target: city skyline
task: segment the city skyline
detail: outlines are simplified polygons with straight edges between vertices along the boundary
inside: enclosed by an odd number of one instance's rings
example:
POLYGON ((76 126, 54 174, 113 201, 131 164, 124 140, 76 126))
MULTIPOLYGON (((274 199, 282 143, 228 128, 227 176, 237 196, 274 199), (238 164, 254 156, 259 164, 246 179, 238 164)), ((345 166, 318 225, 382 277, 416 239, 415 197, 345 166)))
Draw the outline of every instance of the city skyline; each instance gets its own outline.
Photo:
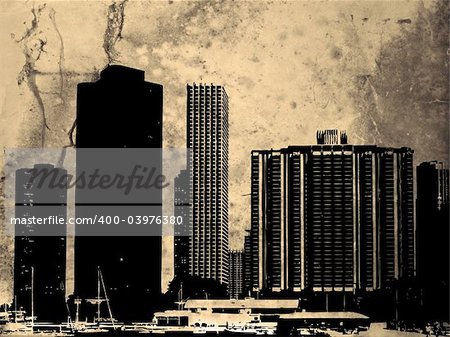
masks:
POLYGON ((165 85, 166 122, 164 128, 164 146, 185 147, 185 83, 200 82, 223 84, 233 98, 231 109, 230 166, 230 243, 233 248, 240 248, 244 231, 251 222, 244 210, 249 205, 248 154, 254 148, 282 147, 285 143, 308 144, 314 142, 314 130, 330 127, 344 129, 353 134, 356 129, 360 138, 353 136, 354 144, 372 140, 380 145, 407 146, 414 148, 417 162, 428 160, 448 160, 448 115, 446 111, 446 39, 442 34, 446 29, 444 12, 438 8, 445 2, 386 2, 381 6, 368 2, 338 2, 328 3, 302 2, 272 3, 242 2, 231 4, 151 1, 146 4, 129 2, 124 7, 125 23, 119 39, 106 40, 105 30, 115 21, 107 19, 110 1, 100 1, 88 4, 51 3, 42 10, 37 29, 25 40, 17 42, 31 25, 33 3, 4 3, 3 21, 8 31, 0 37, 6 53, 2 61, 3 76, 0 83, 4 122, 0 125, 1 142, 6 147, 41 147, 41 109, 28 85, 26 73, 21 75, 26 57, 22 52, 41 39, 47 40, 46 50, 35 63, 33 72, 51 132, 46 130, 45 147, 61 147, 69 144, 67 133, 75 120, 76 83, 98 78, 98 72, 108 63, 107 51, 114 51, 114 62, 145 70, 149 80, 165 85), (48 15, 53 11, 65 48, 63 68, 59 68, 60 40, 48 15), (412 23, 397 23, 408 17, 412 23), (21 85, 16 84, 18 78, 25 78, 21 85), (434 34, 421 34, 432 28, 434 34), (404 49, 411 53, 406 59, 404 49), (419 86, 415 78, 422 78, 419 86))
MULTIPOLYGON (((448 4, 445 0, 399 1, 378 3, 361 1, 318 2, 314 1, 257 2, 185 1, 103 1, 74 3, 66 2, 6 2, 1 4, 0 16, 4 30, 0 37, 4 52, 0 64, 3 70, 0 82, 0 139, 3 149, 16 148, 59 149, 73 146, 76 136, 97 133, 96 145, 105 146, 121 139, 121 127, 135 131, 136 143, 149 145, 154 134, 142 132, 150 122, 144 119, 134 125, 111 120, 111 125, 94 125, 89 130, 81 118, 77 129, 77 87, 79 83, 98 83, 105 74, 104 68, 123 66, 142 71, 133 73, 145 81, 163 84, 164 123, 156 133, 162 138, 157 147, 184 149, 189 147, 186 112, 189 107, 186 84, 213 83, 224 88, 229 96, 227 190, 227 243, 221 242, 222 257, 227 249, 251 251, 251 243, 245 235, 252 225, 252 150, 300 149, 313 143, 316 130, 331 129, 347 130, 352 145, 399 149, 406 146, 414 150, 414 163, 408 153, 398 152, 393 163, 403 167, 403 160, 407 160, 408 174, 394 169, 397 177, 405 175, 415 186, 419 164, 432 161, 449 162, 448 95, 448 4)), ((349 254, 355 245, 345 234, 355 231, 348 214, 341 214, 337 206, 326 210, 329 193, 350 210, 348 190, 340 194, 327 190, 312 203, 330 218, 322 223, 317 212, 312 216, 329 231, 329 221, 338 218, 339 231, 335 237, 316 229, 318 242, 311 257, 316 268, 303 267, 319 286, 340 289, 356 288, 354 280, 362 288, 369 284, 377 287, 387 270, 380 272, 372 258, 380 256, 380 266, 386 259, 383 252, 377 255, 375 245, 385 245, 375 238, 369 208, 368 190, 362 184, 357 215, 365 225, 361 234, 374 245, 349 254), (347 264, 351 254, 367 261, 356 265, 347 264), (323 249, 324 243, 330 241, 338 255, 330 258, 330 250, 323 249), (322 277, 330 268, 337 271, 335 277, 322 277), (336 284, 344 279, 343 288, 336 284), (326 262, 317 266, 318 259, 326 262)), ((186 269, 186 238, 163 237, 161 247, 150 246, 161 251, 161 275, 151 275, 156 279, 160 277, 161 290, 167 290, 174 268, 186 269), (180 264, 173 263, 180 255, 172 250, 176 240, 182 244, 180 264)), ((0 236, 0 303, 13 298, 14 237, 0 236)), ((395 238, 402 229, 398 225, 407 217, 406 227, 410 228, 411 203, 415 202, 409 187, 395 183, 395 178, 382 182, 394 189, 393 195, 401 199, 400 190, 408 189, 408 207, 393 209, 394 224, 387 220, 395 238)), ((269 278, 279 296, 283 296, 282 288, 298 281, 298 255, 288 263, 274 264, 272 269, 281 270, 280 279, 269 278)), ((400 248, 404 252, 390 257, 389 276, 400 276, 402 262, 411 258, 410 232, 397 239, 388 255, 400 248)), ((198 249, 200 275, 211 276, 213 249, 198 249)), ((363 153, 358 163, 364 175, 356 177, 373 186, 369 173, 370 159, 363 153)), ((346 173, 339 183, 348 188, 350 162, 344 157, 340 173, 346 173)), ((175 199, 171 206, 185 204, 183 187, 170 193, 175 199)), ((73 270, 73 237, 67 240, 68 260, 67 271, 73 270)), ((96 275, 92 267, 88 295, 95 296, 96 275)), ((418 298, 418 294, 396 289, 400 298, 418 298)), ((115 258, 129 267, 131 262, 118 249, 115 258)), ((74 283, 73 274, 67 273, 66 293, 74 283)), ((128 285, 124 276, 110 287, 117 288, 128 285)), ((436 239, 425 235, 421 251, 436 239)), ((121 94, 116 91, 106 97, 119 102, 121 94)), ((426 273, 438 279, 434 264, 426 273)), ((324 137, 323 142, 336 141, 334 133, 324 137)), ((243 282, 248 285, 251 281, 250 273, 244 273, 243 282)), ((326 298, 327 306, 336 300, 342 302, 342 298, 326 298)), ((420 209, 416 222, 425 226, 420 209)), ((294 161, 293 166, 285 165, 294 171, 302 165, 294 161)), ((270 215, 274 219, 279 215, 296 216, 290 212, 270 215)), ((94 143, 82 139, 80 145, 88 147, 94 143)), ((174 212, 186 217, 185 210, 175 208, 174 212)), ((0 151, 0 165, 5 161, 5 151, 0 151)), ((350 307, 350 298, 343 295, 343 302, 350 307)), ((438 222, 443 219, 428 208, 438 222)), ((113 277, 104 269, 105 281, 113 277)), ((225 282, 224 269, 218 278, 225 282)), ((420 180, 435 181, 431 175, 420 180)), ((5 186, 0 176, 0 193, 5 186)), ((285 238, 298 233, 281 233, 285 238)), ((418 197, 416 206, 425 204, 418 197)), ((393 287, 410 287, 405 283, 393 287)), ((379 207, 380 214, 388 207, 379 207)))
MULTIPOLYGON (((222 86, 187 85, 187 121, 189 125, 187 136, 192 154, 187 161, 188 170, 182 170, 175 180, 174 197, 175 206, 193 205, 189 218, 200 217, 203 221, 193 220, 190 246, 198 249, 189 249, 189 274, 206 279, 213 279, 226 284, 230 275, 229 293, 235 298, 243 295, 242 286, 249 274, 253 291, 269 290, 272 294, 288 290, 295 292, 310 289, 315 292, 341 292, 344 296, 344 311, 346 299, 345 292, 354 293, 357 289, 370 290, 387 289, 394 281, 416 276, 416 251, 413 206, 413 150, 409 148, 378 147, 374 145, 354 145, 348 142, 347 134, 334 129, 316 131, 317 145, 293 145, 277 150, 252 150, 251 155, 252 169, 251 182, 252 197, 250 241, 246 240, 245 252, 250 252, 250 274, 242 269, 249 264, 242 251, 229 251, 227 239, 228 171, 228 97, 222 86), (224 202, 218 206, 207 206, 212 200, 224 202), (225 252, 227 261, 213 258, 225 252), (219 193, 216 198, 206 198, 215 192, 219 193), (231 262, 229 271, 228 257, 231 262)), ((93 159, 81 151, 91 146, 100 147, 105 154, 109 148, 128 148, 161 146, 162 112, 162 86, 144 81, 144 73, 140 70, 114 65, 103 69, 99 82, 80 83, 78 102, 80 130, 77 134, 77 170, 86 170, 93 159), (132 127, 143 115, 154 120, 132 127), (114 102, 105 104, 105 95, 116 93, 114 102), (113 129, 121 136, 110 140, 106 135, 113 129), (98 132, 104 125, 105 137, 97 137, 98 132), (126 118, 116 118, 125 110, 129 111, 126 118), (90 117, 82 111, 96 111, 90 117), (154 117, 149 111, 157 112, 154 117)), ((87 296, 86 288, 93 292, 92 276, 98 271, 99 282, 103 270, 111 282, 112 298, 118 307, 124 306, 130 320, 137 314, 120 296, 121 288, 133 282, 131 274, 139 270, 138 250, 146 246, 143 240, 116 238, 76 238, 76 268, 75 296, 87 296), (79 273, 89 265, 92 271, 79 273), (114 247, 115 258, 107 251, 114 247), (100 255, 97 249, 98 243, 102 247, 100 255), (90 252, 82 252, 88 247, 90 252)), ((102 198, 89 201, 90 195, 77 188, 76 198, 77 206, 94 206, 99 212, 105 205, 102 198)), ((438 174, 438 208, 448 202, 448 173, 438 174)), ((161 260, 162 248, 160 238, 152 239, 154 252, 161 260)), ((160 293, 161 273, 151 287, 158 284, 153 296, 160 293)), ((137 288, 128 290, 128 300, 138 295, 137 288)), ((105 158, 93 164, 113 167, 105 158)), ((186 258, 177 266, 186 273, 186 258)), ((163 160, 161 155, 152 162, 156 165, 163 160)), ((145 201, 152 195, 145 194, 145 201)))
MULTIPOLYGON (((299 171, 299 163, 301 164, 302 160, 298 161, 299 157, 295 158, 296 154, 302 154, 306 157, 303 159, 304 163, 308 162, 307 155, 312 155, 315 153, 316 157, 319 150, 323 154, 330 156, 334 152, 337 157, 336 158, 347 155, 352 155, 357 157, 357 166, 360 166, 360 170, 356 174, 361 183, 360 190, 361 195, 367 197, 367 187, 371 191, 370 194, 377 193, 373 192, 372 187, 374 183, 378 181, 380 185, 377 186, 382 190, 380 191, 386 190, 385 192, 381 192, 381 195, 386 195, 386 191, 390 189, 389 184, 382 183, 385 181, 389 181, 387 175, 389 163, 393 165, 394 167, 398 165, 398 173, 393 172, 389 173, 392 179, 393 176, 393 186, 397 184, 402 196, 385 196, 385 203, 388 199, 392 201, 396 199, 400 200, 404 199, 407 201, 399 201, 402 205, 397 212, 391 210, 390 213, 399 215, 401 213, 404 215, 408 213, 408 209, 412 196, 412 188, 407 186, 412 185, 412 150, 407 148, 398 149, 388 148, 378 148, 374 146, 367 145, 363 146, 355 146, 348 143, 347 136, 345 133, 341 133, 340 138, 338 130, 327 130, 323 131, 318 131, 316 135, 317 139, 317 145, 306 145, 301 147, 297 146, 291 146, 287 148, 279 150, 269 150, 263 151, 259 150, 252 154, 252 158, 255 153, 258 157, 262 154, 270 154, 276 157, 277 156, 283 154, 290 156, 288 160, 271 161, 272 168, 268 170, 273 172, 271 180, 273 185, 277 181, 276 176, 284 171, 289 172, 289 180, 292 185, 291 187, 286 186, 282 188, 291 191, 300 188, 299 182, 292 178, 298 175, 301 171, 306 172, 306 166, 299 171), (374 174, 371 170, 367 171, 367 168, 372 168, 374 167, 378 167, 379 172, 384 172, 381 176, 377 176, 381 173, 375 173, 375 179, 374 174), (293 166, 283 168, 282 163, 288 163, 293 166), (380 163, 373 165, 374 160, 380 163), (371 179, 362 181, 368 177, 372 177, 371 179), (280 167, 272 165, 279 163, 280 167), (398 185, 402 180, 402 186, 398 185), (395 182, 397 178, 399 182, 395 182), (396 159, 397 157, 397 165, 396 163, 396 159), (292 173, 295 176, 291 176, 292 173), (392 158, 388 160, 391 156, 392 158), (402 161, 400 165, 400 160, 402 161)), ((424 162, 417 166, 417 170, 423 171, 422 176, 428 175, 429 179, 434 176, 429 173, 426 173, 427 167, 434 169, 438 172, 436 176, 438 180, 436 184, 434 181, 432 186, 437 186, 436 188, 432 187, 432 191, 435 191, 432 198, 426 197, 424 200, 435 202, 433 204, 436 209, 441 210, 448 206, 448 172, 443 163, 437 162, 424 162)), ((229 283, 230 296, 237 298, 243 295, 242 289, 242 285, 245 280, 245 276, 242 269, 246 262, 245 261, 242 251, 230 251, 230 258, 231 260, 233 255, 237 255, 235 261, 230 262, 230 266, 235 272, 233 277, 230 273, 230 285, 229 283)), ((394 254, 398 257, 398 262, 389 263, 395 268, 390 272, 392 274, 391 279, 387 278, 386 281, 381 281, 380 285, 372 287, 365 287, 365 290, 371 290, 382 289, 395 280, 404 278, 405 276, 414 276, 412 273, 408 274, 408 263, 403 262, 407 268, 403 268, 401 260, 402 253, 394 254), (396 269, 394 264, 397 264, 396 269)), ((332 185, 337 183, 340 187, 341 185, 340 180, 334 182, 334 178, 342 177, 344 172, 338 173, 333 171, 336 169, 342 169, 346 170, 346 165, 342 166, 342 162, 338 160, 338 166, 322 167, 323 172, 328 172, 327 178, 335 177, 330 181, 332 185), (330 172, 335 172, 330 175, 329 177, 330 172)), ((358 288, 348 289, 334 285, 333 285, 328 290, 322 286, 318 288, 313 286, 312 289, 315 291, 334 291, 340 292, 348 291, 353 292, 358 288)), ((181 198, 175 198, 175 205, 186 205, 186 196, 188 195, 185 190, 181 189, 177 191, 181 193, 181 198)), ((183 170, 177 179, 185 179, 187 170, 183 170)), ((289 288, 284 288, 274 289, 272 286, 271 291, 278 292, 289 288)), ((319 174, 321 183, 327 185, 328 180, 322 181, 323 177, 319 174)), ((318 180, 310 177, 307 179, 305 175, 305 180, 308 180, 313 182, 318 180)), ((344 211, 350 207, 352 207, 351 203, 344 207, 344 211)), ((353 185, 356 177, 349 178, 353 185)), ((313 157, 308 160, 313 162, 311 167, 314 167, 314 162, 313 157)), ((410 219, 407 218, 405 223, 411 223, 410 219)), ((273 276, 268 276, 268 280, 273 280, 273 276)), ((408 237, 408 230, 405 231, 406 237, 408 237)), ((309 242, 311 243, 316 243, 315 239, 309 242)), ((402 243, 397 243, 398 247, 404 244, 402 243)), ((398 231, 400 239, 403 236, 398 231)), ((329 248, 334 250, 333 246, 327 246, 329 248)), ((312 257, 306 254, 308 260, 312 257)), ((370 205, 374 201, 368 200, 370 205)), ((178 184, 178 186, 182 186, 186 184, 178 184)), ((379 240, 384 241, 383 236, 379 240)), ((355 287, 361 287, 358 283, 355 287)), ((367 205, 364 202, 360 205, 367 205)), ((311 191, 311 186, 307 189, 311 191)), ((264 268, 260 268, 263 272, 264 272, 264 268)), ((399 192, 395 192, 395 186, 394 189, 394 194, 399 192)), ((364 211, 360 211, 363 213, 368 213, 364 211)), ((298 200, 295 197, 294 195, 294 200, 298 200)), ((276 266, 275 262, 272 267, 276 266)), ((277 204, 281 205, 283 202, 282 202, 277 204)), ((379 213, 378 211, 374 211, 375 213, 379 213)), ((405 251, 409 251, 407 247, 405 251)), ((416 260, 415 256, 412 260, 416 260)), ((269 192, 270 188, 266 189, 269 192)), ((360 275, 355 277, 360 278, 360 275)), ((287 177, 285 175, 284 181, 287 177)), ((325 212, 330 211, 326 209, 325 212)), ((395 227, 393 230, 395 234, 395 227)), ((332 276, 335 278, 336 274, 332 276)), ((283 181, 282 178, 279 182, 283 181)), ((381 267, 380 270, 385 268, 381 267)), ((427 172, 430 172, 429 168, 427 172)), ((287 200, 284 203, 287 204, 287 200)), ((275 248, 278 245, 274 245, 275 248)), ((288 280, 283 282, 289 282, 288 280)), ((373 269, 369 266, 370 269, 373 269)), ((313 193, 314 189, 312 189, 313 193)), ((386 213, 387 207, 385 211, 386 213)), ((282 245, 277 247, 281 247, 282 245)))

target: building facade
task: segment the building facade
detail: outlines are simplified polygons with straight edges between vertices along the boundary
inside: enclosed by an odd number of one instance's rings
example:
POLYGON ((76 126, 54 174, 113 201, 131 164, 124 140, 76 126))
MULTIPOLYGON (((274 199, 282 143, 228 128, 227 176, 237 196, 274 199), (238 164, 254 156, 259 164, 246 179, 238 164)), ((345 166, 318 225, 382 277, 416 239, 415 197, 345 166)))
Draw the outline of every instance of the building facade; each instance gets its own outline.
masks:
POLYGON ((197 84, 187 85, 187 145, 191 152, 188 168, 190 172, 190 184, 192 195, 192 202, 191 217, 193 233, 190 242, 190 274, 207 279, 214 279, 222 283, 228 283, 228 143, 228 96, 223 86, 197 84))
MULTIPOLYGON (((119 216, 122 222, 106 224, 95 223, 92 229, 103 231, 92 236, 88 225, 76 225, 75 256, 75 296, 86 299, 98 297, 99 268, 107 287, 109 300, 115 318, 125 321, 147 319, 151 313, 161 292, 161 259, 162 249, 160 225, 152 224, 153 232, 149 235, 131 234, 131 228, 136 229, 136 215, 158 216, 162 215, 162 190, 139 189, 133 190, 128 194, 113 188, 103 189, 99 188, 83 189, 76 187, 76 217, 94 217, 94 215, 119 216), (131 224, 128 217, 132 217, 131 224)), ((103 172, 107 172, 109 176, 126 176, 130 174, 129 165, 139 168, 144 162, 158 173, 162 165, 162 133, 163 89, 162 85, 145 81, 144 71, 116 65, 112 65, 102 70, 99 81, 78 84, 77 99, 77 132, 76 136, 77 158, 77 174, 95 172, 96 168, 103 172), (140 151, 149 151, 140 157, 132 154, 140 151)), ((99 318, 95 306, 83 302, 80 311, 80 319, 88 319, 99 318)), ((102 317, 110 316, 104 304, 102 317)))
POLYGON ((230 251, 229 264, 229 273, 228 292, 231 299, 237 299, 241 297, 243 293, 244 266, 244 251, 234 250, 230 251))
POLYGON ((252 287, 252 264, 251 245, 252 241, 251 240, 250 232, 248 229, 247 233, 244 238, 244 242, 243 263, 244 274, 243 279, 243 292, 245 296, 250 296, 252 287))
POLYGON ((34 224, 15 224, 14 277, 14 291, 16 307, 25 311, 27 316, 35 315, 40 320, 58 322, 64 321, 68 314, 65 304, 66 258, 66 238, 67 228, 66 224, 67 204, 67 171, 49 164, 37 164, 32 168, 25 168, 16 170, 15 217, 29 220, 33 217, 44 219, 51 217, 56 217, 63 220, 56 225, 34 224))
POLYGON ((279 150, 263 150, 251 151, 251 222, 250 243, 252 290, 287 291, 297 292, 306 289, 329 292, 335 291, 344 292, 381 289, 398 278, 415 275, 415 233, 413 191, 413 151, 408 148, 389 148, 373 146, 347 144, 347 135, 336 130, 326 130, 317 132, 317 145, 305 146, 292 146, 279 150))

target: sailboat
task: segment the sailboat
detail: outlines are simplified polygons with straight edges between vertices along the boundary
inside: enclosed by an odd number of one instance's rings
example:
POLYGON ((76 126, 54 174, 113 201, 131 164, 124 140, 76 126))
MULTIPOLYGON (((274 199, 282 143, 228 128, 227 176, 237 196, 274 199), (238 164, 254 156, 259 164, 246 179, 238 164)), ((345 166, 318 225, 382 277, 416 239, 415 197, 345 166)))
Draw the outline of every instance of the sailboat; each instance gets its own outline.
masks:
POLYGON ((84 336, 88 334, 93 334, 106 333, 117 330, 119 327, 116 320, 113 317, 109 299, 107 293, 102 273, 100 267, 98 267, 97 272, 97 297, 90 299, 86 299, 86 302, 97 306, 97 314, 95 318, 93 323, 79 322, 79 306, 82 300, 78 299, 75 300, 76 308, 76 315, 75 319, 74 328, 75 334, 80 334, 84 336), (104 319, 101 315, 101 309, 102 303, 106 303, 108 310, 109 317, 104 319), (103 297, 102 297, 102 288, 103 290, 103 297))
POLYGON ((18 310, 17 305, 17 296, 14 296, 14 310, 6 310, 6 305, 4 313, 3 312, 1 316, 1 329, 0 333, 8 333, 18 335, 29 334, 33 334, 34 324, 34 267, 31 267, 31 288, 29 288, 31 291, 31 317, 27 317, 25 310, 18 310))
POLYGON ((175 304, 177 304, 178 308, 178 310, 184 310, 184 305, 186 302, 183 298, 183 282, 180 283, 180 288, 177 295, 178 297, 177 303, 176 301, 175 304))

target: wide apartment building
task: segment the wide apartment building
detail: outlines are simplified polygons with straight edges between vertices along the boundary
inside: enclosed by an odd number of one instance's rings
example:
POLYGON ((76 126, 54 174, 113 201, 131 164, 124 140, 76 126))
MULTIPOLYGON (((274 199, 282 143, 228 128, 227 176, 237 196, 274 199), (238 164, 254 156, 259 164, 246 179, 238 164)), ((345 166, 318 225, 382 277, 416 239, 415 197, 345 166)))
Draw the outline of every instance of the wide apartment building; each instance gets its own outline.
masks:
POLYGON ((291 146, 278 150, 254 150, 251 155, 251 228, 249 236, 246 240, 247 282, 253 291, 266 290, 276 292, 288 290, 296 292, 307 288, 316 291, 349 291, 382 289, 394 280, 415 274, 415 235, 413 185, 413 151, 409 148, 392 148, 373 145, 347 145, 347 134, 335 130, 317 131, 317 145, 291 146))

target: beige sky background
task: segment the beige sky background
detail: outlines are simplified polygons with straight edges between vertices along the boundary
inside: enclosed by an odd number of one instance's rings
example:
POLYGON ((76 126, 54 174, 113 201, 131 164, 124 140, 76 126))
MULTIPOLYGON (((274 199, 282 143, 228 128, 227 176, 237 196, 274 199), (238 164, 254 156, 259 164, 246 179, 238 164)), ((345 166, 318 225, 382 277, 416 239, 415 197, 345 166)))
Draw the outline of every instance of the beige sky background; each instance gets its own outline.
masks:
MULTIPOLYGON (((164 147, 185 147, 186 82, 222 83, 230 96, 230 244, 234 249, 242 246, 244 230, 249 227, 250 153, 252 149, 280 148, 290 145, 315 143, 315 130, 322 128, 347 129, 350 143, 392 146, 410 146, 416 150, 416 162, 435 159, 448 160, 448 104, 447 23, 444 12, 445 2, 419 1, 176 1, 67 1, 44 2, 2 1, 0 5, 0 143, 2 147, 58 147, 69 144, 67 133, 75 118, 76 83, 95 80, 108 61, 146 70, 146 80, 164 84, 164 147), (42 129, 44 114, 49 129, 42 129)), ((10 296, 12 250, 10 237, 1 240, 0 297, 10 296)), ((171 243, 169 239, 165 253, 165 283, 170 279, 171 243)))

